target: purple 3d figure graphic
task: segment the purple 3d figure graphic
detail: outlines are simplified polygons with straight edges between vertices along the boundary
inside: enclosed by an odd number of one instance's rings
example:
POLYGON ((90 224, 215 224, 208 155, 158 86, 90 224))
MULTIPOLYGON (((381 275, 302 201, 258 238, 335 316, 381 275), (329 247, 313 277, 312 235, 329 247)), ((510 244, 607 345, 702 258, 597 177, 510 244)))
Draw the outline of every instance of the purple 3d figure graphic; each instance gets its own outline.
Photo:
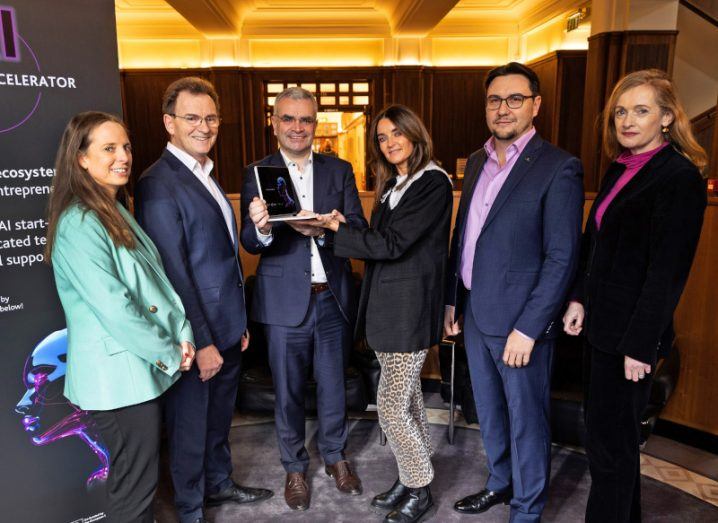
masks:
POLYGON ((89 414, 69 402, 62 394, 66 369, 67 328, 52 333, 40 341, 26 361, 23 378, 27 390, 14 410, 23 416, 22 422, 25 431, 30 434, 32 443, 37 446, 44 446, 64 438, 74 436, 78 437, 87 444, 100 461, 100 467, 90 474, 86 483, 88 487, 97 482, 104 482, 107 478, 109 467, 109 454, 89 414), (63 416, 44 431, 43 421, 47 424, 48 418, 59 417, 61 412, 63 416), (69 408, 70 413, 64 416, 69 408))
POLYGON ((295 202, 288 193, 287 184, 284 178, 280 176, 277 179, 277 190, 284 203, 286 207, 291 208, 295 208, 295 202))

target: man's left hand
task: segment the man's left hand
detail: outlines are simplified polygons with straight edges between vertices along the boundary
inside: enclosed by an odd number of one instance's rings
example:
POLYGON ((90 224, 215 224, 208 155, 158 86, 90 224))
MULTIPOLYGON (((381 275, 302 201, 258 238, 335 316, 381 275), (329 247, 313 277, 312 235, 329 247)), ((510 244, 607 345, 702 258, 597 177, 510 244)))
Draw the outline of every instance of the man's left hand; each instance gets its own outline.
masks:
MULTIPOLYGON (((286 222, 289 226, 302 235, 311 237, 320 235, 324 232, 322 228, 318 226, 316 219, 310 219, 308 220, 290 220, 286 222)), ((316 217, 316 213, 306 210, 301 210, 298 214, 298 216, 309 216, 316 217)))
POLYGON ((514 368, 519 368, 528 365, 530 357, 535 341, 523 335, 514 329, 508 337, 503 355, 503 361, 505 365, 514 368))
POLYGON ((242 335, 241 340, 241 352, 244 352, 249 346, 250 339, 250 335, 249 330, 246 330, 244 335, 242 335))

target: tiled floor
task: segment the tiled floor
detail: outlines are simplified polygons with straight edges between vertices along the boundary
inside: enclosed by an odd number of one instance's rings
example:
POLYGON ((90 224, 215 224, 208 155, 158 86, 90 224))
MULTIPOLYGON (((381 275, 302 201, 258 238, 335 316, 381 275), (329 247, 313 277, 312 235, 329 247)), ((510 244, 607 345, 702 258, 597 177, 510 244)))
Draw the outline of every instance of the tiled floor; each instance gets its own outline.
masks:
POLYGON ((687 469, 712 479, 718 481, 718 454, 713 454, 678 442, 658 435, 653 435, 648 441, 644 449, 644 453, 681 466, 687 469))
POLYGON ((641 473, 646 476, 670 485, 694 496, 706 502, 718 507, 718 482, 705 476, 691 471, 679 465, 673 464, 642 452, 641 459, 641 473))

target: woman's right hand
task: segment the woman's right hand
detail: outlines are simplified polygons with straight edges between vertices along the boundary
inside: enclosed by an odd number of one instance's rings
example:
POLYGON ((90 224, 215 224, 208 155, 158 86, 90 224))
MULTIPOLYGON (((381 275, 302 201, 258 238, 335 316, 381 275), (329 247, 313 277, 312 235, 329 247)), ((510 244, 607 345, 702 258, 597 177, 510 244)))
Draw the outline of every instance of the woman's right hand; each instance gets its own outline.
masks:
POLYGON ((184 342, 180 342, 179 349, 181 353, 182 357, 180 365, 179 370, 183 372, 189 370, 194 360, 195 353, 195 349, 191 343, 187 341, 182 341, 184 342))
POLYGON ((645 378, 645 376, 651 372, 651 366, 642 362, 629 357, 630 356, 624 356, 624 367, 625 379, 637 382, 645 378))
POLYGON ((564 330, 568 335, 577 336, 581 332, 583 325, 585 315, 585 311, 583 305, 575 300, 569 303, 566 312, 563 317, 564 330))
POLYGON ((335 232, 338 230, 340 223, 346 223, 346 220, 342 213, 335 209, 331 213, 325 214, 317 214, 317 221, 319 226, 324 228, 329 229, 335 232))

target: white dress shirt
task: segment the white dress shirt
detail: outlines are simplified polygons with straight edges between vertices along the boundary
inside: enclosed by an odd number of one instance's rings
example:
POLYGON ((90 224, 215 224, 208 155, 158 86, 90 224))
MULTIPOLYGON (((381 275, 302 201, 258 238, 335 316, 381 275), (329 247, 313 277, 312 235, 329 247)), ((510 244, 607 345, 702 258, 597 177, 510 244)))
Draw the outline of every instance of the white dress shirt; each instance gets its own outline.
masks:
POLYGON ((233 211, 231 206, 214 179, 210 176, 214 165, 212 160, 208 157, 203 165, 193 157, 181 149, 168 142, 166 147, 168 151, 174 155, 192 172, 203 185, 219 206, 221 210, 232 241, 236 244, 236 237, 233 225, 233 211))
MULTIPOLYGON (((299 201, 301 210, 314 211, 313 206, 313 153, 311 151, 302 172, 297 163, 291 160, 280 150, 280 152, 287 167, 299 201)), ((316 242, 313 238, 310 242, 311 270, 311 283, 324 283, 328 281, 321 260, 316 242)), ((264 235, 255 227, 259 241, 265 246, 271 245, 273 237, 272 233, 264 235)))

